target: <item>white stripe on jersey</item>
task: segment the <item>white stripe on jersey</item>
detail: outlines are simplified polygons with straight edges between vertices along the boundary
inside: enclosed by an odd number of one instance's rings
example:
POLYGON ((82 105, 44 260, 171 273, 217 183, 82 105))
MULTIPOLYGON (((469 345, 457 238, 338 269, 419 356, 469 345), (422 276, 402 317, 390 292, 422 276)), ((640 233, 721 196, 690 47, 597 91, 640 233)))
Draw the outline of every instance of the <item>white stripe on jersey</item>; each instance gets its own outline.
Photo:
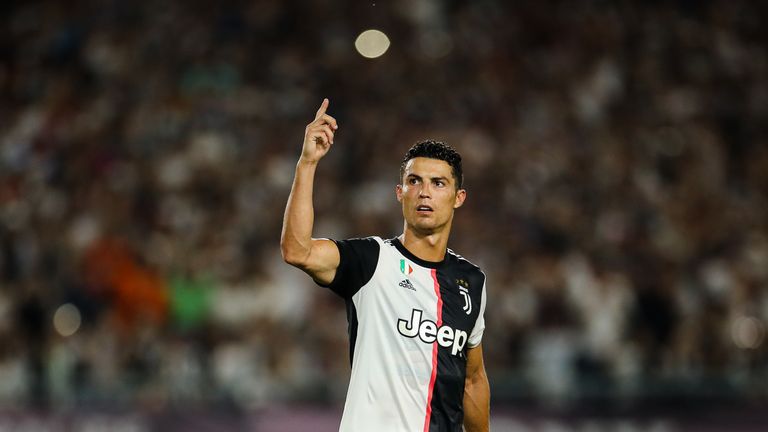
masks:
POLYGON ((358 316, 358 324, 349 389, 347 394, 340 432, 392 432, 397 431, 410 432, 423 430, 424 417, 426 413, 429 383, 432 373, 433 346, 421 342, 418 338, 407 338, 398 333, 396 326, 399 318, 408 319, 414 307, 423 310, 422 319, 437 320, 437 302, 430 270, 410 263, 413 271, 410 275, 400 272, 400 260, 405 259, 394 247, 387 245, 379 238, 375 238, 380 247, 379 260, 373 276, 352 298, 358 316), (414 285, 415 291, 399 287, 400 282, 407 279, 414 285))

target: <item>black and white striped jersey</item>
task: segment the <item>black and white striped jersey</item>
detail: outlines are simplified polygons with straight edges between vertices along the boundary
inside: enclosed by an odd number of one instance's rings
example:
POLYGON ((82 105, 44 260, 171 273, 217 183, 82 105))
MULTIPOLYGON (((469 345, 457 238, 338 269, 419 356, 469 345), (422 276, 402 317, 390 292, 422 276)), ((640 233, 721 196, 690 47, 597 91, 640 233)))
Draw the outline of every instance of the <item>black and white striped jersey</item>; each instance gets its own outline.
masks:
POLYGON ((384 240, 378 237, 335 241, 341 257, 335 278, 328 287, 346 300, 348 316, 352 370, 340 431, 393 432, 433 432, 462 431, 463 400, 466 371, 466 349, 480 344, 484 328, 484 312, 486 300, 486 278, 479 268, 449 249, 441 262, 424 261, 411 254, 398 239, 384 240))

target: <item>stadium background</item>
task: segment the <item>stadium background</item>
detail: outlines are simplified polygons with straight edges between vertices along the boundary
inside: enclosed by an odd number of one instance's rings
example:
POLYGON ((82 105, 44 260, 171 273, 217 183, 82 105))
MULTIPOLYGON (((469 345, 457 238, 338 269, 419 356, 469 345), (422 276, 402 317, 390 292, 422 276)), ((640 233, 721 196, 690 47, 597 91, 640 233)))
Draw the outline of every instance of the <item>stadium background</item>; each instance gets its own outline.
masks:
POLYGON ((191 430, 326 431, 337 425, 348 378, 346 322, 342 302, 281 261, 278 244, 283 210, 305 127, 324 96, 340 125, 333 150, 321 165, 316 183, 316 236, 397 235, 402 227, 393 189, 402 153, 418 138, 444 139, 463 153, 469 199, 457 216, 450 247, 484 267, 490 280, 484 348, 492 390, 494 431, 766 430, 766 332, 768 316, 768 45, 766 3, 739 1, 441 1, 437 0, 170 2, 76 1, 3 2, 0 6, 0 430, 191 430), (383 56, 368 60, 355 51, 355 37, 370 27, 385 32, 392 44, 383 56))

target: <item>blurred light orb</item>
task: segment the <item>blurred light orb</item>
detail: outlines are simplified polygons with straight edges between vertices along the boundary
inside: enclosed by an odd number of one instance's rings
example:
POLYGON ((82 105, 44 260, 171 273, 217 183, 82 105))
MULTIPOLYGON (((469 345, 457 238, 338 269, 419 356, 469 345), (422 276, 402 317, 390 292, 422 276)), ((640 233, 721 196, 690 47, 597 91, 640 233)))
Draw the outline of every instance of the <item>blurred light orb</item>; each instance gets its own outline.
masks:
POLYGON ((731 330, 731 335, 734 342, 740 349, 756 349, 762 344, 765 334, 765 325, 758 319, 751 317, 741 316, 734 321, 731 330))
POLYGON ((72 335, 77 332, 81 324, 81 314, 77 307, 70 303, 67 303, 60 306, 56 311, 54 315, 53 322, 55 330, 62 336, 67 337, 72 335))
POLYGON ((390 45, 390 40, 383 32, 374 29, 370 29, 362 32, 357 38, 355 42, 355 46, 359 54, 367 58, 377 58, 384 54, 388 49, 390 45))

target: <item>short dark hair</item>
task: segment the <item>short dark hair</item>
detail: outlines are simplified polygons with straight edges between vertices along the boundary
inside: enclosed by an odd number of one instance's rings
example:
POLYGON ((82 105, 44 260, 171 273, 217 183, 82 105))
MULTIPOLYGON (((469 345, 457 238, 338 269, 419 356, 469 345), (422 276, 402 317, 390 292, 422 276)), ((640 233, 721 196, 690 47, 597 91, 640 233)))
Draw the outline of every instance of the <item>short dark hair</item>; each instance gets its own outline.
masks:
POLYGON ((400 182, 402 182, 405 171, 405 167, 409 160, 419 157, 423 157, 445 161, 451 166, 452 174, 456 184, 456 189, 460 189, 463 184, 463 175, 461 155, 450 146, 443 142, 431 140, 424 140, 413 145, 407 152, 400 166, 400 182))

